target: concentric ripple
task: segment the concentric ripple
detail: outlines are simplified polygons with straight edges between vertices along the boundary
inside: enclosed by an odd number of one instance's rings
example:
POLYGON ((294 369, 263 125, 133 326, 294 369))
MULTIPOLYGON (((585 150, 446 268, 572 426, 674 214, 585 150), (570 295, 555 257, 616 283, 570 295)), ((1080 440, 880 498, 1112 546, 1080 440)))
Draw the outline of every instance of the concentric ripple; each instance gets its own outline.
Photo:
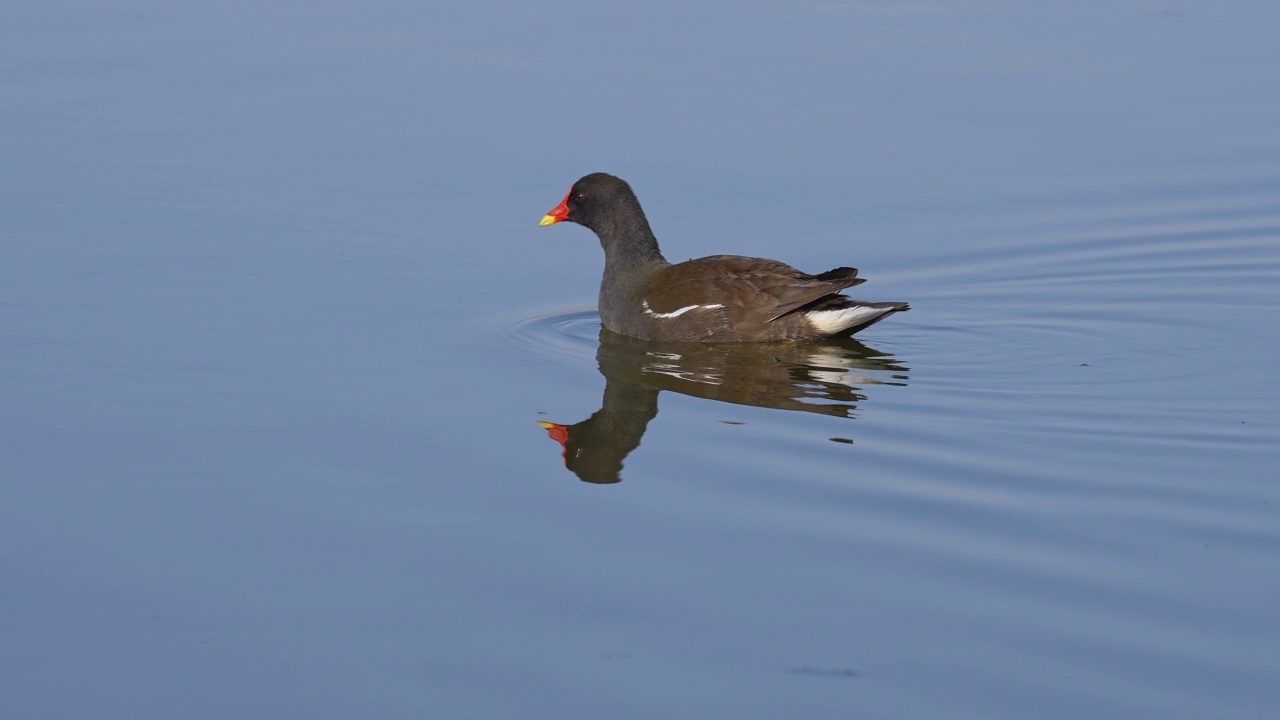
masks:
POLYGON ((545 311, 536 315, 515 321, 507 330, 509 346, 526 355, 573 362, 593 360, 598 345, 601 326, 599 315, 594 309, 575 308, 545 311))

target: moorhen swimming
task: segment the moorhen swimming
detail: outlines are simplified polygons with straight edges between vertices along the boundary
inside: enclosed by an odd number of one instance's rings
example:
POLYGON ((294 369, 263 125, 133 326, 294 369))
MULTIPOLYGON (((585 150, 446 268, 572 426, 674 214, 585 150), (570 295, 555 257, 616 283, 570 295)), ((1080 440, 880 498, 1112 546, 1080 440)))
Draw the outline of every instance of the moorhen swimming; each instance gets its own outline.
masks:
POLYGON ((599 296, 599 310, 604 327, 619 334, 651 341, 694 342, 769 342, 811 340, 826 337, 849 336, 894 313, 908 309, 907 302, 856 302, 839 293, 864 281, 854 268, 841 267, 812 276, 775 260, 720 254, 671 265, 663 256, 632 188, 624 180, 605 173, 592 173, 576 181, 562 202, 542 218, 541 227, 567 220, 594 230, 605 252, 605 265, 599 296))

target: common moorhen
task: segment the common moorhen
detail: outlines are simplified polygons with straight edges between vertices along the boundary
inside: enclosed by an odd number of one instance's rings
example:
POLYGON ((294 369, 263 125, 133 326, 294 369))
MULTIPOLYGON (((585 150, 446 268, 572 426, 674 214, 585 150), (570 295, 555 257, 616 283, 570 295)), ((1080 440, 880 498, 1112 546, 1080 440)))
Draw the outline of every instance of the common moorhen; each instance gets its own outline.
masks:
POLYGON ((605 173, 592 173, 576 181, 562 202, 541 219, 541 227, 567 220, 594 230, 605 252, 605 266, 599 294, 599 310, 604 326, 613 332, 646 340, 681 342, 763 342, 794 341, 851 335, 894 313, 909 309, 907 302, 856 302, 839 293, 864 281, 854 268, 840 267, 812 276, 776 260, 720 254, 671 265, 663 256, 632 188, 624 180, 605 173))

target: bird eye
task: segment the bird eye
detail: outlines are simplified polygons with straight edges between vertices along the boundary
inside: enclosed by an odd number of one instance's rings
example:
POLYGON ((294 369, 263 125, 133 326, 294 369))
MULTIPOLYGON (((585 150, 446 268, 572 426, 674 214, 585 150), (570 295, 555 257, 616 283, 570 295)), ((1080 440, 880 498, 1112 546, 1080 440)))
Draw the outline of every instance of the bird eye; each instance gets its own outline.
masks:
POLYGON ((585 202, 586 198, 585 194, 581 192, 574 194, 572 198, 574 202, 579 203, 585 202))

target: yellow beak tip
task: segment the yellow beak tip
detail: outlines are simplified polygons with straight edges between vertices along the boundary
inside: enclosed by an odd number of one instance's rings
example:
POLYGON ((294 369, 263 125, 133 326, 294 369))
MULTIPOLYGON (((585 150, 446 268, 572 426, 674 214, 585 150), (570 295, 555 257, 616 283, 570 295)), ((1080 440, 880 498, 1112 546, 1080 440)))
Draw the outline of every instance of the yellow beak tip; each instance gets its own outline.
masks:
POLYGON ((539 226, 542 227, 548 226, 555 223, 559 221, 559 219, 549 214, 543 217, 539 223, 539 226))
POLYGON ((544 421, 538 421, 538 423, 541 427, 545 429, 549 429, 555 426, 555 424, 550 422, 544 421))

